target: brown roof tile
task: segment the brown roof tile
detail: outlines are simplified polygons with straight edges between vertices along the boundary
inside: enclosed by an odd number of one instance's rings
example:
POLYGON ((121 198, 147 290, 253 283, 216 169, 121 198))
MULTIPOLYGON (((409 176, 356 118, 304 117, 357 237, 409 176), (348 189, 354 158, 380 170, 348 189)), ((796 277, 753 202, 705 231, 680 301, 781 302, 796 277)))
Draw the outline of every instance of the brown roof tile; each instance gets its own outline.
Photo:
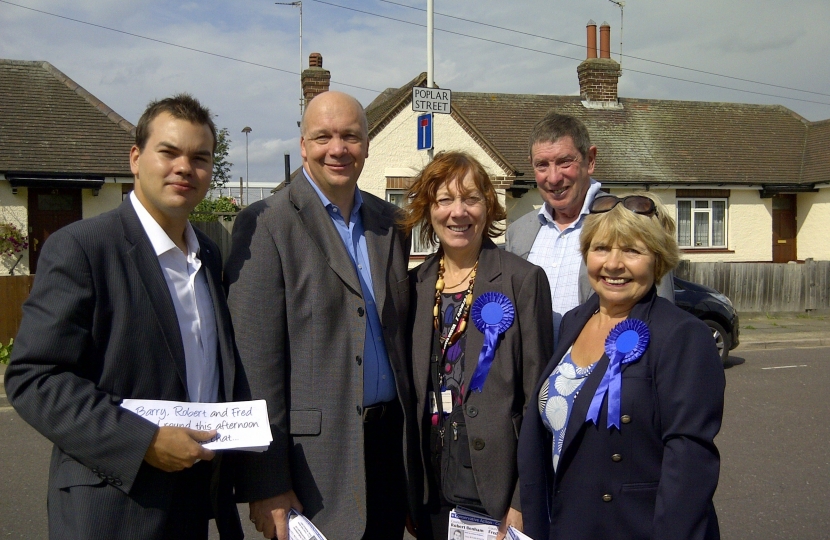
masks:
POLYGON ((830 119, 825 121, 817 122, 811 124, 808 130, 807 141, 805 146, 804 159, 804 168, 803 177, 805 182, 814 183, 823 183, 830 182, 830 119))
POLYGON ((113 176, 131 176, 128 157, 134 138, 134 126, 47 62, 0 60, 0 131, 0 172, 113 176))
MULTIPOLYGON (((830 181, 830 121, 811 123, 783 106, 621 98, 622 109, 585 109, 579 96, 566 96, 453 92, 453 108, 483 137, 484 141, 511 167, 522 173, 521 182, 533 182, 533 176, 528 157, 528 137, 533 125, 551 109, 580 118, 587 126, 598 149, 598 157, 594 177, 608 183, 728 184, 732 185, 793 184, 830 181)), ((383 99, 379 98, 371 105, 370 132, 375 133, 398 111, 409 104, 411 82, 383 99)))

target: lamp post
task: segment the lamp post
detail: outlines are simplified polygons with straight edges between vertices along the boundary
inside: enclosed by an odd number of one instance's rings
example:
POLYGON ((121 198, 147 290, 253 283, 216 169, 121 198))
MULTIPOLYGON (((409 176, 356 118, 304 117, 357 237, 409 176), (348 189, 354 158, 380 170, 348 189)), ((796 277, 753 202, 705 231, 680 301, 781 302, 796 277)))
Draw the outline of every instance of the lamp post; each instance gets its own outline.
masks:
POLYGON ((249 164, 248 155, 248 134, 253 130, 247 126, 243 128, 242 132, 245 133, 246 139, 246 187, 245 202, 246 207, 249 202, 250 197, 249 190, 249 182, 248 178, 249 174, 249 169, 248 162, 249 164))

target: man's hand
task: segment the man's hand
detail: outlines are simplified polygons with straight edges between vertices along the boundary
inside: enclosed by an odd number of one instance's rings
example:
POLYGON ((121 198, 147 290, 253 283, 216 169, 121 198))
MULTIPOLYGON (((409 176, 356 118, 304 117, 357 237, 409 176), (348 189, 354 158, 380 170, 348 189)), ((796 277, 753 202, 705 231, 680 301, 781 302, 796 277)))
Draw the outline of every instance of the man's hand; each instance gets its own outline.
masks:
POLYGON ((523 521, 521 512, 510 507, 501 521, 498 531, 497 540, 502 540, 505 538, 508 527, 512 526, 519 531, 523 533, 523 521))
POLYGON ((292 489, 279 495, 268 499, 252 502, 249 505, 250 518, 258 531, 263 533, 264 538, 271 539, 275 537, 279 540, 289 540, 288 527, 288 514, 292 508, 302 513, 303 507, 292 489))
POLYGON ((207 441, 216 435, 216 431, 199 431, 181 427, 164 426, 159 428, 152 440, 143 459, 151 465, 166 472, 176 472, 190 467, 199 460, 212 460, 216 453, 203 447, 200 442, 207 441))

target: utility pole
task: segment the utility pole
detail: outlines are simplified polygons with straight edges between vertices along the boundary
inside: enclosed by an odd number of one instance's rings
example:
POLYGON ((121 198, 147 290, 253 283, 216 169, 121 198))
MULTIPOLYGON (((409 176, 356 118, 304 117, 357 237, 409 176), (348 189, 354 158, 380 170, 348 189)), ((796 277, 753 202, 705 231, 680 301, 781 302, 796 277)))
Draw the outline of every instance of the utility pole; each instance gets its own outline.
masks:
MULTIPOLYGON (((434 81, 434 0, 427 0, 427 88, 435 88, 434 81)), ((432 162, 434 153, 433 148, 427 149, 428 155, 428 161, 432 162)), ((434 125, 433 127, 433 135, 434 133, 434 125)))
MULTIPOLYGON (((303 25, 302 4, 302 0, 298 0, 293 2, 275 2, 276 5, 283 5, 299 7, 299 58, 300 60, 299 65, 300 67, 299 72, 300 78, 302 75, 304 65, 302 49, 302 29, 303 25)), ((304 96, 302 88, 302 82, 300 79, 300 116, 302 116, 304 112, 304 96)))

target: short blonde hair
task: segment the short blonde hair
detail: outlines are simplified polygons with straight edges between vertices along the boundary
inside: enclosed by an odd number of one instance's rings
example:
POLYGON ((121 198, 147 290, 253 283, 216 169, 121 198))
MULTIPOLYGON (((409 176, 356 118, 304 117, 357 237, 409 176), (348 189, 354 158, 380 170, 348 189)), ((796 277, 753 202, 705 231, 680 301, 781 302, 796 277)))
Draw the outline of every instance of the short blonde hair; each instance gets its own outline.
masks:
MULTIPOLYGON (((675 237, 676 228, 674 219, 669 215, 665 207, 657 196, 648 192, 638 192, 629 195, 645 196, 653 201, 657 210, 657 216, 649 216, 638 214, 624 207, 622 203, 617 204, 613 209, 607 212, 588 215, 585 219, 580 238, 580 249, 584 262, 587 262, 587 255, 591 246, 596 238, 609 243, 628 246, 640 241, 655 255, 654 273, 655 283, 659 283, 663 276, 677 266, 680 258, 679 250, 675 237)), ((628 195, 618 195, 620 199, 628 195)))

